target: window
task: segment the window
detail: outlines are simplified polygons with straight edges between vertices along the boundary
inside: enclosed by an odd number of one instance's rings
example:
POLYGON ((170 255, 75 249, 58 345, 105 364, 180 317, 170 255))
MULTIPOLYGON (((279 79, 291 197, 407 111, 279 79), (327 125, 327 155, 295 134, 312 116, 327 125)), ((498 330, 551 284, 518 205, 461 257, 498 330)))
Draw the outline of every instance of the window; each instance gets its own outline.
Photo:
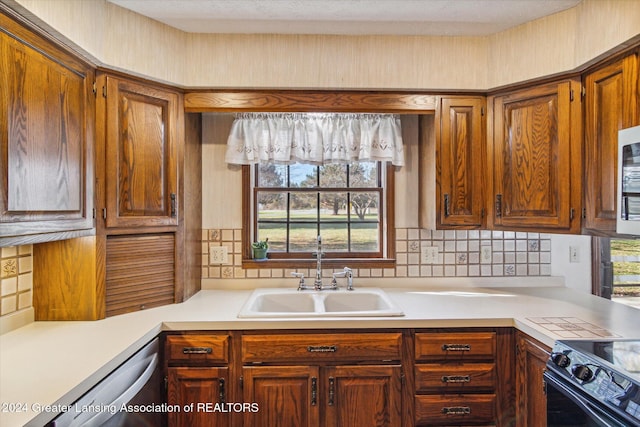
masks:
POLYGON ((350 264, 393 262, 393 217, 392 192, 393 172, 381 162, 367 161, 350 164, 332 164, 320 166, 299 163, 288 165, 265 164, 245 166, 249 183, 243 187, 250 190, 250 196, 243 199, 251 205, 251 216, 245 229, 250 231, 245 242, 247 256, 251 241, 269 240, 269 261, 287 263, 290 267, 305 266, 312 261, 317 248, 316 241, 318 235, 322 236, 322 247, 325 265, 331 266, 331 261, 349 259, 350 264))

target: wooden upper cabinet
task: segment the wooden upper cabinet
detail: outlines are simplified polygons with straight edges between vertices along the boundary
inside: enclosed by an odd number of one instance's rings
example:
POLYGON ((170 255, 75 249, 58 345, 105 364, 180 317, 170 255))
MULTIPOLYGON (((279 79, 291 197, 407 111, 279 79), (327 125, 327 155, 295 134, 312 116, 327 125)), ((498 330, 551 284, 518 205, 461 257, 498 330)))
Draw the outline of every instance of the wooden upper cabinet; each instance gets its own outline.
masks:
MULTIPOLYGON (((2 175, 0 197, 0 237, 34 235, 33 242, 51 240, 41 237, 49 233, 89 230, 94 227, 93 211, 93 127, 94 97, 92 91, 94 76, 92 68, 30 34, 20 32, 16 25, 4 15, 0 15, 0 24, 7 32, 0 32, 0 138, 2 175), (13 35, 12 30, 24 36, 25 40, 13 35)), ((69 234, 57 238, 73 236, 69 234)))
POLYGON ((635 126, 640 123, 638 101, 638 54, 632 54, 587 74, 584 79, 585 91, 585 176, 585 211, 583 227, 586 231, 605 234, 614 234, 616 229, 617 187, 617 139, 619 129, 635 126))
POLYGON ((488 202, 491 226, 496 229, 567 232, 576 233, 580 232, 581 192, 581 128, 580 81, 566 80, 556 83, 551 83, 493 98, 494 114, 493 141, 490 163, 493 169, 491 198, 488 202))
POLYGON ((437 212, 436 216, 438 228, 481 228, 484 224, 484 204, 485 144, 485 124, 484 113, 486 101, 484 97, 442 97, 436 111, 436 119, 437 197, 437 212))
POLYGON ((181 106, 179 95, 174 92, 109 76, 98 79, 103 93, 104 111, 99 102, 98 121, 103 121, 105 144, 105 166, 106 227, 172 226, 178 224, 178 145, 180 136, 181 106))

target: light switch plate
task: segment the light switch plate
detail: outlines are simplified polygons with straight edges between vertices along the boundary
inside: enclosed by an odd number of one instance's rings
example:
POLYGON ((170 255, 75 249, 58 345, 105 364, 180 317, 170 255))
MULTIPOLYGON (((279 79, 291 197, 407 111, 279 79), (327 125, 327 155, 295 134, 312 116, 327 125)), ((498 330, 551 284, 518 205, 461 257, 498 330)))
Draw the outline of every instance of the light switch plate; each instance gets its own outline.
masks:
POLYGON ((228 250, 226 246, 210 245, 209 252, 209 265, 220 264, 228 264, 228 250))
POLYGON ((425 246, 421 248, 421 264, 433 264, 437 263, 438 257, 438 246, 425 246))
POLYGON ((492 261, 492 247, 487 245, 485 246, 481 246, 481 263, 486 264, 490 264, 492 261))

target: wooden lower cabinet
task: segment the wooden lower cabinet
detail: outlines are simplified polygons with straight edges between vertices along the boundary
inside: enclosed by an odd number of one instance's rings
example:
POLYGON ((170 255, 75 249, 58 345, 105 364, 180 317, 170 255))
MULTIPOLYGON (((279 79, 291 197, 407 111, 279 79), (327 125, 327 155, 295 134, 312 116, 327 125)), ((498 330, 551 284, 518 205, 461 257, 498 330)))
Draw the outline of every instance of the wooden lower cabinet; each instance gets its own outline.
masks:
POLYGON ((368 366, 273 366, 243 367, 243 402, 256 403, 259 411, 254 412, 248 411, 244 413, 244 426, 261 427, 301 427, 324 426, 346 427, 373 426, 401 426, 401 416, 402 406, 401 391, 402 385, 401 378, 402 368, 398 365, 384 365, 368 366))
POLYGON ((431 425, 444 426, 472 425, 513 427, 522 425, 515 418, 513 385, 514 333, 511 328, 477 329, 397 330, 357 331, 234 331, 226 333, 167 333, 164 354, 167 379, 167 404, 184 406, 194 404, 194 411, 178 411, 168 414, 168 426, 291 427, 398 427, 431 425))
POLYGON ((243 397, 243 402, 258 403, 258 412, 244 412, 243 417, 243 426, 266 427, 276 426, 283 427, 310 427, 319 425, 318 384, 319 368, 307 366, 262 366, 258 367, 243 367, 242 371, 243 397))
POLYGON ((551 351, 549 347, 518 331, 516 339, 516 400, 517 426, 528 427, 546 427, 547 423, 546 416, 547 412, 545 386, 543 375, 546 368, 546 364, 551 351))
POLYGON ((176 427, 217 426, 231 426, 231 413, 225 405, 227 401, 226 391, 229 380, 229 370, 225 367, 173 367, 168 369, 167 394, 167 405, 177 405, 181 410, 168 413, 169 426, 176 427), (193 404, 193 408, 187 411, 183 408, 191 408, 193 404))

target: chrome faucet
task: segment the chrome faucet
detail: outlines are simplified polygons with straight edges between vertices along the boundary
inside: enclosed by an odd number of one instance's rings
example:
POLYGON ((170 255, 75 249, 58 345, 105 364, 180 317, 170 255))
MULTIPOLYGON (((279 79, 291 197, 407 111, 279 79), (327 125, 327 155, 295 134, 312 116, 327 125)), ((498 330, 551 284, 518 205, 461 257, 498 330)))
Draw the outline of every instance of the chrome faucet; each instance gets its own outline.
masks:
POLYGON ((354 291, 353 282, 353 274, 352 269, 348 267, 344 267, 342 272, 333 273, 333 278, 329 289, 338 289, 337 278, 342 277, 347 278, 347 285, 346 289, 349 291, 354 291))
POLYGON ((314 289, 318 291, 322 290, 323 286, 322 281, 322 264, 321 260, 323 255, 322 250, 322 239, 319 234, 317 237, 317 249, 315 255, 317 259, 316 276, 314 283, 314 289))

